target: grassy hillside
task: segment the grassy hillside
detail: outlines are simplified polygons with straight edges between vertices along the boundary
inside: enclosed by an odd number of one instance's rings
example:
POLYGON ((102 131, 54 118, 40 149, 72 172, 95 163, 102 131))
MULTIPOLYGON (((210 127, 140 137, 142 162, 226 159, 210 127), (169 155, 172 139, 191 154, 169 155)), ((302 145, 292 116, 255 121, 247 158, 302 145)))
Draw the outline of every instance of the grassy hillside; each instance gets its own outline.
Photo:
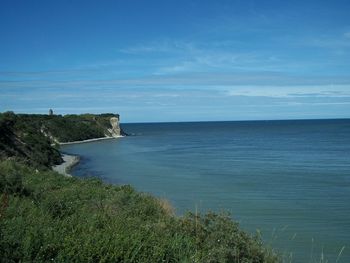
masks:
POLYGON ((259 237, 253 237, 239 229, 238 224, 234 222, 226 215, 209 214, 203 215, 188 214, 180 218, 173 216, 168 204, 149 195, 137 192, 129 186, 115 186, 104 184, 97 180, 86 180, 64 177, 52 171, 36 171, 28 167, 10 161, 0 162, 0 187, 1 192, 0 215, 0 257, 3 262, 45 262, 49 261, 62 262, 250 262, 279 262, 272 251, 264 247, 259 237))

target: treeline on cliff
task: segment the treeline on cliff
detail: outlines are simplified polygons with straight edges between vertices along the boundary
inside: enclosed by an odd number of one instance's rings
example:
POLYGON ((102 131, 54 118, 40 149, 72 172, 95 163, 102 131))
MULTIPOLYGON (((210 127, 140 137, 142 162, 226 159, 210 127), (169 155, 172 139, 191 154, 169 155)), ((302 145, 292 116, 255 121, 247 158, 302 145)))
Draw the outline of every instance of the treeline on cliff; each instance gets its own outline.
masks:
POLYGON ((19 123, 29 124, 36 129, 47 135, 47 137, 60 142, 67 142, 78 141, 96 138, 105 137, 105 135, 109 133, 108 129, 112 128, 110 122, 110 118, 120 116, 117 114, 101 114, 97 115, 93 114, 71 115, 50 115, 28 114, 18 114, 19 123))

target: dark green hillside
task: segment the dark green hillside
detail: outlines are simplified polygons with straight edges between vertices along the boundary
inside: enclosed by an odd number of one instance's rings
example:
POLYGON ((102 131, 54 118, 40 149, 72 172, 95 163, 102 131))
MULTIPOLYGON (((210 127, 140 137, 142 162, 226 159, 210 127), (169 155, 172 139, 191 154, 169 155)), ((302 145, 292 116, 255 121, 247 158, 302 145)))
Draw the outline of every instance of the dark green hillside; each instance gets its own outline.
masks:
POLYGON ((111 127, 110 120, 111 116, 120 118, 118 114, 104 114, 96 115, 92 114, 72 115, 50 115, 28 114, 18 114, 18 116, 20 123, 29 124, 36 129, 44 133, 52 139, 61 142, 79 141, 88 139, 104 137, 109 134, 108 128, 109 130, 111 127))
MULTIPOLYGON (((22 161, 27 164, 37 167, 41 166, 46 167, 51 167, 52 165, 61 163, 62 161, 59 151, 50 145, 59 142, 70 142, 103 137, 108 136, 112 136, 110 118, 115 117, 119 118, 119 114, 105 114, 95 115, 91 114, 75 115, 50 115, 28 114, 15 114, 12 112, 0 113, 0 160, 11 158, 22 161)), ((122 130, 120 134, 124 134, 122 130)))
POLYGON ((36 167, 51 167, 52 165, 61 163, 62 159, 60 153, 56 148, 51 146, 51 140, 38 131, 36 127, 31 125, 30 122, 25 122, 16 114, 9 112, 7 113, 0 114, 0 160, 12 159, 24 162, 26 164, 36 167))
POLYGON ((146 194, 136 192, 129 186, 115 186, 104 184, 97 180, 86 180, 64 177, 52 171, 36 171, 29 167, 7 161, 0 164, 0 257, 2 262, 171 262, 279 262, 272 251, 263 246, 260 238, 251 236, 238 228, 238 224, 234 223, 228 216, 212 214, 202 216, 193 214, 189 214, 181 218, 173 216, 169 207, 166 203, 146 194))

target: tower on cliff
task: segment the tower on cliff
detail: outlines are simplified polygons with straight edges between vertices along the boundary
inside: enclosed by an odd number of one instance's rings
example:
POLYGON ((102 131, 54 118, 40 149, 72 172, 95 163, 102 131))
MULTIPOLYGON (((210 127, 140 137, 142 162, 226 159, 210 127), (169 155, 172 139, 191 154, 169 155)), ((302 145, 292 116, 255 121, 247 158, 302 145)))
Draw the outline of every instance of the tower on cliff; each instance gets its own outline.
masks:
POLYGON ((53 114, 53 110, 51 109, 49 109, 49 116, 52 116, 53 114))

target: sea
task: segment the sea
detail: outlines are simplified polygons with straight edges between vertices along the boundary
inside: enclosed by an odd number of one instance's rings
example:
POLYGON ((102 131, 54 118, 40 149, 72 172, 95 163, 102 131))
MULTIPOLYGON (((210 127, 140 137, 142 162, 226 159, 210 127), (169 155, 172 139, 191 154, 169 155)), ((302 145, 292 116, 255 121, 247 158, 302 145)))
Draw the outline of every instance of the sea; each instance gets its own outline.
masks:
POLYGON ((99 177, 105 182, 120 185, 129 184, 138 190, 169 200, 175 209, 177 215, 181 216, 189 211, 203 213, 210 211, 221 213, 229 213, 240 225, 243 229, 253 234, 261 235, 266 245, 274 248, 284 257, 285 262, 334 262, 345 263, 350 262, 350 118, 329 120, 242 121, 222 122, 195 122, 122 124, 122 128, 132 136, 89 143, 62 146, 62 151, 81 156, 81 162, 72 171, 72 175, 80 177, 99 177))

